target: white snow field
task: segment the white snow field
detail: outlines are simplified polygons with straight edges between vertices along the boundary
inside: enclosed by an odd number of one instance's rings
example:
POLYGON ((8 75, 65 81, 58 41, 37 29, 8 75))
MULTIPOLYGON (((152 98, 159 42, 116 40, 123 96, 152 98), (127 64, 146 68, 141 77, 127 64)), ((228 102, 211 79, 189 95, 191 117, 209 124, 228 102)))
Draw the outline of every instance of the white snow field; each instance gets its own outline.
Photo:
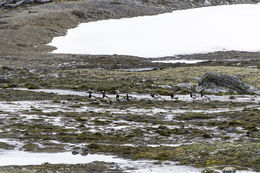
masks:
POLYGON ((152 16, 146 16, 130 18, 103 20, 94 22, 84 23, 73 29, 69 29, 66 36, 56 37, 48 44, 57 48, 53 53, 91 54, 96 55, 100 55, 104 54, 109 55, 117 54, 122 55, 130 55, 150 58, 153 57, 159 57, 199 53, 206 53, 218 51, 238 50, 241 51, 260 51, 260 25, 259 21, 260 15, 260 4, 244 4, 242 5, 229 5, 181 10, 175 11, 168 13, 152 16))

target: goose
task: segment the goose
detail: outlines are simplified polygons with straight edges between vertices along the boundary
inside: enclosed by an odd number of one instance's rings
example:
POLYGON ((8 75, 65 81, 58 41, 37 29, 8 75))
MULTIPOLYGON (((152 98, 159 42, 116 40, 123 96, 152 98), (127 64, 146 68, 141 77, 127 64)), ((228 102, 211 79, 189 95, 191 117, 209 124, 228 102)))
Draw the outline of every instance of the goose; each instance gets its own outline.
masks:
POLYGON ((131 100, 129 99, 134 97, 131 96, 130 97, 128 93, 125 94, 127 95, 123 95, 122 98, 126 100, 131 100))
POLYGON ((194 94, 192 90, 190 90, 190 96, 193 100, 193 101, 199 97, 198 95, 194 94))
POLYGON ((120 98, 120 94, 119 96, 120 91, 118 90, 114 91, 116 92, 116 99, 119 99, 120 98))
POLYGON ((205 101, 210 102, 211 101, 209 97, 205 95, 202 96, 202 101, 205 101))
POLYGON ((106 95, 105 91, 102 91, 102 98, 108 98, 106 95))
POLYGON ((87 92, 89 93, 88 97, 91 98, 92 98, 92 93, 94 93, 90 90, 87 92))
POLYGON ((153 93, 149 95, 154 99, 161 99, 161 96, 159 94, 155 94, 153 93))
POLYGON ((201 90, 200 93, 201 97, 205 96, 204 95, 203 90, 201 90))
POLYGON ((174 97, 174 92, 172 90, 170 94, 171 99, 178 99, 178 97, 174 97))
POLYGON ((172 100, 174 98, 174 94, 172 90, 170 94, 171 98, 172 100))
POLYGON ((200 93, 200 97, 201 97, 203 101, 210 101, 210 98, 208 96, 204 95, 204 90, 201 90, 200 93))
POLYGON ((190 97, 193 98, 193 93, 191 89, 190 92, 190 97))

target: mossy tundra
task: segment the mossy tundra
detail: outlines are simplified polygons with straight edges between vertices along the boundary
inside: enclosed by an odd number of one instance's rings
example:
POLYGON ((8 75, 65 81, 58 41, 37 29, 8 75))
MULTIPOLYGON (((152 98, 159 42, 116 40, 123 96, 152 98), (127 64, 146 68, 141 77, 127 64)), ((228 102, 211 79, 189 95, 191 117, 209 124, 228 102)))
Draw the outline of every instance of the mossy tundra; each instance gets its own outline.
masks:
MULTIPOLYGON (((12 150, 17 149, 29 152, 71 152, 81 147, 89 148, 89 153, 111 154, 131 159, 148 159, 160 163, 166 160, 171 161, 176 161, 180 164, 201 167, 222 167, 230 164, 238 169, 246 169, 250 168, 256 171, 260 171, 260 119, 259 102, 252 100, 248 102, 235 102, 235 97, 231 96, 228 102, 214 101, 205 102, 196 100, 189 102, 174 99, 166 101, 159 98, 162 94, 170 97, 172 87, 176 94, 184 94, 189 95, 189 89, 182 88, 177 90, 174 86, 180 83, 189 83, 196 87, 199 78, 209 71, 240 76, 242 81, 256 87, 260 88, 260 54, 256 52, 246 52, 234 51, 192 55, 180 55, 181 59, 198 59, 207 61, 195 64, 173 64, 153 63, 153 59, 149 59, 120 55, 79 55, 49 54, 54 48, 46 45, 55 36, 64 35, 69 28, 75 27, 81 22, 86 22, 104 19, 149 15, 172 11, 172 9, 188 8, 196 6, 203 6, 204 1, 185 2, 180 0, 177 5, 171 1, 150 0, 146 1, 109 1, 82 0, 78 1, 57 1, 44 5, 29 5, 14 9, 6 9, 0 10, 1 45, 0 66, 0 117, 1 137, 0 148, 4 150, 12 150), (86 95, 59 95, 54 93, 34 92, 33 89, 63 89, 77 91, 83 91, 86 95), (126 94, 155 94, 156 98, 126 100, 126 94), (99 94, 104 91, 108 94, 113 94, 113 99, 88 97, 89 90, 99 94), (130 72, 126 70, 140 68, 150 68, 150 71, 130 72), (115 98, 118 89, 120 93, 120 99, 115 98), (26 88, 30 90, 16 90, 16 88, 26 88)), ((84 171, 101 172, 125 172, 114 163, 94 162, 89 164, 46 164, 31 166, 7 166, 0 167, 0 172, 12 173, 17 172, 80 172, 84 171)), ((176 57, 156 58, 156 60, 167 59, 176 57)), ((231 93, 220 93, 226 95, 231 93)))

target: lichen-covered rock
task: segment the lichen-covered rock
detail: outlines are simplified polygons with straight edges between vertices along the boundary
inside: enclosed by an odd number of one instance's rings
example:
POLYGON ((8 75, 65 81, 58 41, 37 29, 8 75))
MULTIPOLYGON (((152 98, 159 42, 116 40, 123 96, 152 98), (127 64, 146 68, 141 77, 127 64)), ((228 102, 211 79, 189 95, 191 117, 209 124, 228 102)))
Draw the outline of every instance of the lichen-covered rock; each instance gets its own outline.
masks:
POLYGON ((198 88, 197 86, 196 90, 204 90, 205 92, 214 93, 219 93, 230 92, 244 94, 258 94, 260 91, 260 90, 255 87, 248 84, 243 83, 237 75, 235 76, 228 75, 226 74, 222 74, 214 72, 208 72, 204 74, 204 75, 198 83, 198 88))
POLYGON ((236 169, 232 167, 225 167, 222 171, 222 173, 235 173, 236 171, 236 169))
POLYGON ((204 169, 201 173, 220 173, 216 171, 208 168, 204 169))

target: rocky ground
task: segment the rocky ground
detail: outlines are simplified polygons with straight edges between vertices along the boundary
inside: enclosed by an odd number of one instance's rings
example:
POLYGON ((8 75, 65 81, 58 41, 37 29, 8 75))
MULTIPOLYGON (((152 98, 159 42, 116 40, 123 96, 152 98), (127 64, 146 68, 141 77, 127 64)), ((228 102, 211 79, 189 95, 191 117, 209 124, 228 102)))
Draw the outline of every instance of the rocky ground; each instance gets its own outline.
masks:
MULTIPOLYGON (((44 4, 32 4, 20 6, 14 9, 0 9, 0 65, 0 110, 0 145, 1 151, 14 150, 55 153, 60 152, 72 152, 76 154, 111 154, 132 160, 145 159, 161 164, 165 161, 176 161, 181 164, 199 167, 210 167, 221 168, 229 164, 238 169, 252 169, 260 172, 260 99, 258 95, 238 95, 238 93, 219 93, 215 95, 208 93, 202 98, 198 96, 190 98, 190 88, 184 87, 175 88, 180 84, 185 83, 195 87, 206 72, 211 71, 238 76, 242 81, 260 89, 260 53, 238 52, 219 52, 207 54, 188 55, 179 57, 185 59, 208 60, 195 64, 182 64, 152 63, 153 60, 169 60, 177 57, 164 57, 156 59, 146 59, 121 55, 105 56, 52 54, 48 53, 55 48, 46 45, 55 36, 65 35, 67 29, 75 27, 80 23, 105 19, 157 14, 174 10, 213 5, 240 3, 256 3, 257 1, 191 1, 151 0, 122 1, 118 0, 105 1, 85 0, 77 1, 55 1, 44 4), (106 97, 102 98, 102 91, 106 91, 106 97), (94 93, 89 99, 89 89, 94 93), (174 98, 169 96, 174 89, 174 98), (115 97, 119 89, 119 98, 115 97), (127 100, 127 92, 131 98, 127 100)), ((124 172, 129 170, 120 168, 111 162, 93 162, 85 164, 51 164, 47 163, 35 166, 6 166, 0 167, 0 172, 124 172)))

